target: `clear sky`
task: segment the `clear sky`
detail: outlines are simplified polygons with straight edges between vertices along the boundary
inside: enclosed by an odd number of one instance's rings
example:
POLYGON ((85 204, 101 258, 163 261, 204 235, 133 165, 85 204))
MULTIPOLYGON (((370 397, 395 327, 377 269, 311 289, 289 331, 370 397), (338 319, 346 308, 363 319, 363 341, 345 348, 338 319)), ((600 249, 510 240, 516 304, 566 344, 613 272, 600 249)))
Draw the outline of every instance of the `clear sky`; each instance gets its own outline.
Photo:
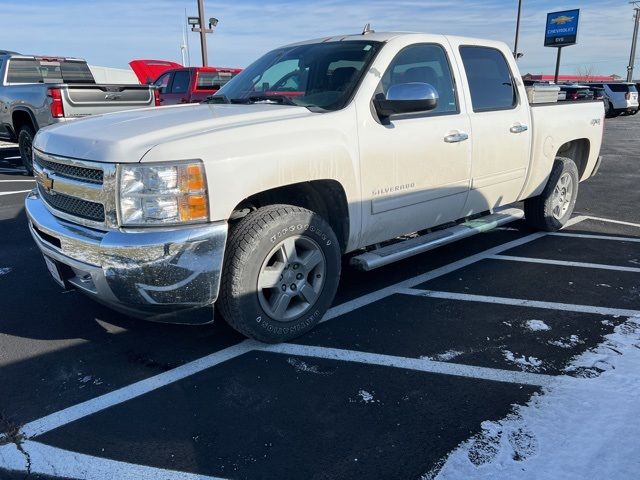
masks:
MULTIPOLYGON (((378 31, 416 31, 473 36, 502 40, 513 46, 517 0, 332 0, 318 1, 296 0, 206 0, 206 17, 214 16, 221 19, 217 29, 208 39, 210 64, 224 66, 245 66, 264 52, 278 46, 296 41, 335 34, 358 33, 367 21, 378 31)), ((185 7, 190 15, 197 15, 197 0, 0 0, 0 49, 15 50, 24 53, 84 57, 90 64, 124 68, 133 58, 151 58, 181 61, 180 48, 185 7)), ((626 0, 523 0, 523 13, 519 51, 526 53, 519 63, 522 73, 552 73, 555 65, 555 49, 542 47, 546 12, 575 8, 581 8, 579 44, 563 50, 562 74, 573 74, 581 67, 591 69, 593 74, 617 74, 625 77, 633 28, 633 10, 626 0)), ((189 32, 192 64, 198 64, 200 56, 198 34, 189 32)))

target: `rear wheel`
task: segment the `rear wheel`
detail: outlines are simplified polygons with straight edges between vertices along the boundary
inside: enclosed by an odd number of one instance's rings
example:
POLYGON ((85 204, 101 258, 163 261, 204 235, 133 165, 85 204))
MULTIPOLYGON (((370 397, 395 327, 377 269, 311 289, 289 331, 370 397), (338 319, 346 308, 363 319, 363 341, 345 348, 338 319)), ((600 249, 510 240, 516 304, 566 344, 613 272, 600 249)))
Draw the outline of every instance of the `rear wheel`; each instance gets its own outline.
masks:
POLYGON ((310 330, 318 323, 333 301, 339 280, 341 252, 336 236, 325 220, 314 212, 298 207, 286 205, 274 205, 258 209, 243 218, 231 231, 228 243, 219 302, 220 310, 227 323, 244 335, 267 343, 277 343, 292 339, 310 330))
POLYGON ((33 173, 32 146, 35 133, 33 128, 29 125, 23 125, 20 129, 18 136, 18 142, 21 159, 23 165, 27 171, 27 175, 32 175, 33 173))
POLYGON ((616 114, 616 113, 610 100, 605 100, 605 114, 606 118, 612 118, 617 116, 620 114, 616 114))
POLYGON ((532 227, 547 231, 556 231, 562 228, 571 217, 577 197, 579 180, 579 175, 575 162, 569 158, 557 157, 548 182, 544 190, 539 196, 528 199, 524 201, 526 222, 532 227))

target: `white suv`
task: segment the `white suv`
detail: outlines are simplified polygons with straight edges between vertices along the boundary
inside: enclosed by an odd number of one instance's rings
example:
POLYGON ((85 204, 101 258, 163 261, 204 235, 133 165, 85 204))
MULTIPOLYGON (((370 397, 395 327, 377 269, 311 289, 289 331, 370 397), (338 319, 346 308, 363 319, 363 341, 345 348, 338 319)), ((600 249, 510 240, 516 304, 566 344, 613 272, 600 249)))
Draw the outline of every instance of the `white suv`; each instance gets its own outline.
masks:
POLYGON ((638 91, 634 83, 606 83, 596 85, 605 89, 605 98, 604 102, 605 106, 606 116, 610 118, 622 114, 620 113, 636 114, 639 108, 638 95, 638 91))

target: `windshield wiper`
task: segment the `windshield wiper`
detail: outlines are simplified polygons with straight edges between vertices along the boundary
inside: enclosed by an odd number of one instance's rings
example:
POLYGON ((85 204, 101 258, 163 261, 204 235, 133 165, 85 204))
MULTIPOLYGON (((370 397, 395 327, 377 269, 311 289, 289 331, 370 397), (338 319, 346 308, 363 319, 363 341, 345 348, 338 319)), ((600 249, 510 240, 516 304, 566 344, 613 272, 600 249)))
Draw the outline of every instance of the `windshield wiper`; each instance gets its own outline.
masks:
POLYGON ((227 95, 220 94, 218 95, 212 95, 206 98, 203 102, 204 103, 221 104, 229 104, 232 102, 225 96, 227 95))
POLYGON ((294 106, 298 106, 290 97, 283 95, 271 95, 262 94, 258 95, 251 95, 247 97, 243 98, 238 98, 230 99, 231 103, 237 103, 242 104, 260 102, 271 102, 294 106))

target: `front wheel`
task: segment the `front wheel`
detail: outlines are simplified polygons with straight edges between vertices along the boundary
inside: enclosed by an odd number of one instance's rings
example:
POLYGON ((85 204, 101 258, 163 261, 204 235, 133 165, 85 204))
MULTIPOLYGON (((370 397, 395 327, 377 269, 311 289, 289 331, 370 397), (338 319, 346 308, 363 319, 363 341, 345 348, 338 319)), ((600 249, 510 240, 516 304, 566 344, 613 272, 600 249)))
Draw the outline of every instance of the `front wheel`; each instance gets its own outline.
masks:
POLYGON ((339 282, 341 261, 341 251, 336 236, 326 221, 316 213, 302 208, 288 205, 274 205, 261 208, 247 215, 232 230, 228 241, 220 295, 219 307, 224 318, 235 329, 246 336, 268 343, 284 342, 311 330, 321 319, 332 303, 339 282))
POLYGON ((579 179, 578 169, 574 161, 568 158, 557 157, 547 184, 544 190, 539 196, 528 199, 524 202, 526 222, 532 227, 547 231, 556 231, 562 228, 571 217, 574 209, 578 191, 579 179))

